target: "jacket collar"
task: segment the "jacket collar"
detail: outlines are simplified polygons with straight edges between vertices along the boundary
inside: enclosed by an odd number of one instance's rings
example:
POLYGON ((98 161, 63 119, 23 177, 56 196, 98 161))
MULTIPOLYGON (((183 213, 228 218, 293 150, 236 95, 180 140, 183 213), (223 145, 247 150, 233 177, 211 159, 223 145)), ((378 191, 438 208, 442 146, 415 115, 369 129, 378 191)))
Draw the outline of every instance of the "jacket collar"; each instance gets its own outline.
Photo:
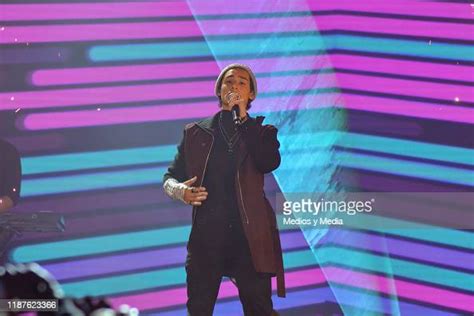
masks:
MULTIPOLYGON (((220 111, 218 112, 212 116, 198 122, 196 124, 201 128, 208 131, 208 132, 213 133, 214 131, 214 126, 217 126, 217 122, 220 111)), ((251 117, 249 113, 248 115, 248 119, 251 120, 256 121, 257 124, 262 124, 263 121, 265 117, 263 116, 258 116, 255 118, 251 117)))

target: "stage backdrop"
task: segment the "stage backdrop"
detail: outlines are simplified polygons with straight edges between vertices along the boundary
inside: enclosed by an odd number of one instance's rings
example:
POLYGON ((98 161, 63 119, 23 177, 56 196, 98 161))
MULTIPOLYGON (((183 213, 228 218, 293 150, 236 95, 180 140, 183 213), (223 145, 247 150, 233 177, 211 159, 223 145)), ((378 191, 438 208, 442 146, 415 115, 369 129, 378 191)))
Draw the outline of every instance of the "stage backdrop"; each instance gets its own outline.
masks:
MULTIPOLYGON (((148 315, 185 315, 186 292, 184 263, 192 210, 165 197, 161 189, 162 175, 173 158, 185 124, 211 115, 219 110, 212 88, 217 74, 227 63, 240 62, 251 66, 258 78, 259 92, 250 114, 266 116, 266 122, 278 126, 282 157, 281 168, 266 177, 266 195, 276 207, 276 196, 292 193, 365 192, 472 192, 474 156, 473 145, 473 5, 459 1, 256 0, 233 2, 219 0, 119 1, 3 0, 0 6, 0 136, 14 144, 22 154, 23 178, 21 192, 22 200, 14 212, 52 211, 65 214, 67 229, 64 233, 26 234, 12 242, 4 259, 13 262, 37 262, 54 274, 68 296, 107 296, 115 307, 125 302, 148 315)), ((434 212, 423 201, 382 218, 385 225, 346 229, 307 229, 280 225, 288 291, 287 299, 274 298, 275 306, 283 315, 311 315, 325 302, 337 303, 346 315, 370 315, 380 313, 396 315, 451 315, 473 312, 473 255, 472 213, 465 210, 450 213, 451 203, 434 212)), ((242 315, 237 290, 229 280, 223 280, 215 315, 242 315)))

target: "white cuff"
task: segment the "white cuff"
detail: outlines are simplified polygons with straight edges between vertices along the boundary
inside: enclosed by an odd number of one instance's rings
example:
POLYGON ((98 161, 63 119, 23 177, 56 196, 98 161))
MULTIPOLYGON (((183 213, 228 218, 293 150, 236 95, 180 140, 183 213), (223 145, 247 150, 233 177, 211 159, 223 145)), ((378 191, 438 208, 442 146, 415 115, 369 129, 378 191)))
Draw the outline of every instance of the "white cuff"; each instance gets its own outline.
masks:
POLYGON ((186 203, 184 199, 184 196, 185 190, 189 188, 188 186, 184 184, 179 182, 176 179, 172 178, 168 178, 163 185, 164 190, 167 195, 171 198, 175 200, 180 200, 186 203))

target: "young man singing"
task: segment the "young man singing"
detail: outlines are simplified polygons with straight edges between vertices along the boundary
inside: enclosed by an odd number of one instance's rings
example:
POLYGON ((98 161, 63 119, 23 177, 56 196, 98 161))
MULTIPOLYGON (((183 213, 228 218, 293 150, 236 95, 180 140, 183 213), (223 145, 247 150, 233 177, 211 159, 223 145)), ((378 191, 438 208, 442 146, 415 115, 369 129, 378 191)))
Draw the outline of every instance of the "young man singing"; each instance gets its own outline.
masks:
POLYGON ((187 304, 188 314, 193 316, 212 315, 222 277, 231 277, 237 287, 245 315, 259 316, 274 315, 272 299, 271 277, 276 275, 278 296, 285 297, 285 292, 281 246, 274 212, 264 193, 264 174, 275 170, 280 164, 279 143, 277 139, 277 129, 270 125, 262 125, 263 117, 252 118, 247 112, 257 95, 257 81, 250 68, 241 64, 231 64, 222 70, 215 83, 215 93, 219 100, 220 111, 213 116, 199 122, 188 124, 174 160, 164 177, 164 189, 167 195, 192 206, 192 228, 187 247, 188 251, 186 263, 188 300, 187 304), (233 118, 232 110, 235 106, 239 108, 233 118))

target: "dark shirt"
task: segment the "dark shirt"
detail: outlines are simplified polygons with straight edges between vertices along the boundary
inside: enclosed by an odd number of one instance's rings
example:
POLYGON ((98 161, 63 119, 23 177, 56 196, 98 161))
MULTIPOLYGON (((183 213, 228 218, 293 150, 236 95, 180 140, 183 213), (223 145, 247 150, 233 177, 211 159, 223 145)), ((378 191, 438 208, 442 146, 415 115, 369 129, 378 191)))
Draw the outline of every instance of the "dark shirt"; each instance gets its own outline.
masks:
POLYGON ((220 247, 228 243, 228 239, 237 235, 243 237, 243 231, 241 225, 240 214, 238 208, 235 185, 235 181, 237 169, 237 155, 240 139, 240 134, 235 130, 230 111, 221 111, 221 122, 222 130, 219 126, 219 119, 213 121, 214 138, 214 143, 211 151, 207 168, 203 183, 208 193, 208 199, 204 201, 202 206, 198 208, 196 221, 199 227, 201 242, 209 247, 220 247), (229 138, 235 136, 237 140, 231 150, 223 135, 222 128, 229 138))
POLYGON ((20 157, 18 152, 14 146, 9 143, 5 141, 0 139, 0 197, 4 196, 8 196, 12 200, 14 205, 16 205, 19 199, 21 186, 21 166, 20 157))
MULTIPOLYGON (((209 161, 203 184, 209 194, 208 200, 203 203, 213 205, 218 212, 217 216, 222 224, 230 224, 234 221, 239 221, 239 213, 237 205, 235 185, 236 169, 236 156, 238 148, 238 140, 230 151, 222 132, 218 125, 219 120, 216 120, 214 128, 214 142, 209 159, 209 161)), ((222 125, 225 132, 229 137, 236 136, 240 141, 240 135, 235 135, 236 131, 229 111, 221 111, 222 125)))

